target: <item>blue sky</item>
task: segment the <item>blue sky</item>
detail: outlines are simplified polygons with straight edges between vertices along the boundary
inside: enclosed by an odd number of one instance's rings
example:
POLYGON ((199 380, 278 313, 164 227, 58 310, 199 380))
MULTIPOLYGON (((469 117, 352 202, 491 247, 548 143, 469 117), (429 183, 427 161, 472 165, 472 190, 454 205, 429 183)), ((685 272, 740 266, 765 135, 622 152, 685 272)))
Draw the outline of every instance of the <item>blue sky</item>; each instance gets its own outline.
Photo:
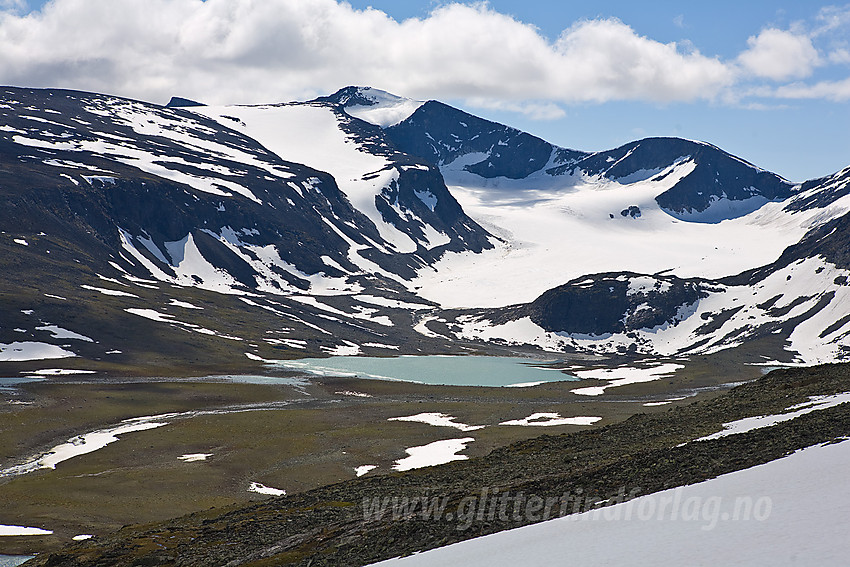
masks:
POLYGON ((487 3, 389 0, 263 0, 54 0, 50 3, 0 0, 0 83, 22 86, 79 88, 164 103, 173 94, 215 103, 251 103, 301 99, 332 91, 348 84, 365 84, 414 98, 437 98, 479 115, 518 127, 560 145, 585 150, 604 150, 646 136, 678 136, 706 141, 794 181, 827 175, 850 164, 850 4, 750 1, 702 3, 665 1, 645 2, 605 0, 584 3, 529 0, 491 0, 487 3))
MULTIPOLYGON (((817 100, 795 101, 762 101, 766 108, 753 109, 746 106, 699 102, 662 105, 644 102, 611 102, 565 107, 566 117, 549 121, 529 120, 515 113, 469 110, 529 131, 555 143, 584 150, 604 150, 646 136, 676 136, 707 141, 758 165, 797 181, 828 174, 850 165, 850 103, 817 100)), ((815 20, 822 7, 843 5, 811 2, 782 2, 758 0, 709 2, 600 0, 589 2, 514 0, 492 0, 488 3, 495 9, 537 26, 551 40, 581 19, 618 18, 639 33, 661 42, 690 42, 704 54, 729 58, 746 49, 748 39, 768 27, 786 29, 815 20)), ((375 7, 398 19, 426 16, 435 3, 389 0, 355 0, 350 3, 357 8, 375 7)), ((850 77, 850 66, 846 65, 829 73, 835 80, 850 77)), ((850 28, 842 32, 850 39, 850 28)))

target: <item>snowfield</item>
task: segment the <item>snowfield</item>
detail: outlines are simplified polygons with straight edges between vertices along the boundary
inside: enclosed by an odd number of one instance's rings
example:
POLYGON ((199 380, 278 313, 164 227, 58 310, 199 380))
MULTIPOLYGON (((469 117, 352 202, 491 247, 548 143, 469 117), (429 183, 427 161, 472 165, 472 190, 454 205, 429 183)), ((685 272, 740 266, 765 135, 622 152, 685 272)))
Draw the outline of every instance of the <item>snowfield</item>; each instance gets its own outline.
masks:
POLYGON ((713 224, 681 221, 667 213, 654 200, 693 170, 693 162, 685 161, 670 167, 662 181, 648 179, 627 184, 598 178, 581 177, 554 177, 541 172, 521 181, 503 178, 487 179, 457 170, 453 163, 442 167, 449 189, 470 217, 503 240, 496 248, 479 254, 449 253, 431 269, 421 271, 414 283, 420 295, 447 308, 496 307, 531 301, 545 291, 585 274, 626 271, 649 274, 663 271, 681 277, 720 278, 775 261, 786 247, 798 241, 809 228, 809 217, 786 218, 779 203, 769 203, 746 216, 713 224), (623 216, 620 212, 634 205, 640 209, 640 217, 623 216))
POLYGON ((286 491, 282 489, 272 488, 274 487, 269 487, 257 482, 251 482, 248 488, 248 491, 266 495, 275 496, 282 496, 286 495, 286 491))
POLYGON ((847 564, 847 511, 850 507, 850 478, 845 472, 850 464, 850 442, 811 447, 775 461, 696 484, 641 497, 611 506, 470 540, 407 557, 373 564, 384 567, 432 567, 450 565, 490 567, 588 565, 651 565, 655 567, 681 567, 685 565, 770 566, 819 565, 839 566, 847 564))
POLYGON ((167 425, 169 423, 161 420, 177 414, 165 414, 157 416, 149 416, 124 420, 120 425, 95 431, 74 437, 65 442, 54 447, 47 452, 25 463, 0 470, 0 477, 12 477, 28 474, 41 469, 55 469, 58 464, 75 457, 97 451, 110 444, 119 440, 119 436, 130 433, 149 430, 167 425))
POLYGON ((551 412, 544 412, 542 413, 535 413, 525 418, 502 422, 498 425, 507 426, 515 425, 518 426, 533 426, 544 427, 562 425, 591 425, 603 418, 597 417, 582 416, 565 418, 560 416, 560 414, 551 412))
POLYGON ((45 530, 40 528, 10 525, 0 525, 0 536, 27 536, 50 535, 54 532, 50 530, 45 530))
POLYGON ((439 427, 451 427, 465 432, 472 431, 484 428, 486 426, 474 426, 456 422, 456 418, 445 414, 444 413, 424 413, 408 416, 389 418, 388 421, 396 421, 422 423, 439 427))
POLYGON ((341 117, 330 108, 321 105, 286 104, 261 106, 193 107, 193 111, 219 121, 222 125, 242 131, 285 160, 305 165, 331 174, 351 203, 374 223, 383 239, 397 252, 414 252, 417 244, 407 235, 385 221, 376 207, 375 198, 385 187, 398 178, 398 172, 387 159, 367 152, 351 139, 340 127, 341 117))

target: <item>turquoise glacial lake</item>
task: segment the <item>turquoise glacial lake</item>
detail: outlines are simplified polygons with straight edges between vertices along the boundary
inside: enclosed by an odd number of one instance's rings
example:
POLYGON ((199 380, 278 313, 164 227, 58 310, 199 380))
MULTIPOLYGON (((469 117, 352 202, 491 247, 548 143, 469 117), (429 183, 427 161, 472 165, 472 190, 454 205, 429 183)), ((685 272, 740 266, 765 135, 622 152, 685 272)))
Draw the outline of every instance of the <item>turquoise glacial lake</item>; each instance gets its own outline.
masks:
POLYGON ((323 376, 339 376, 404 381, 435 385, 481 386, 490 387, 521 386, 547 382, 572 381, 579 379, 557 369, 545 367, 548 362, 517 357, 466 356, 451 356, 433 355, 427 356, 375 357, 351 356, 340 356, 325 358, 308 358, 275 362, 274 367, 323 376))

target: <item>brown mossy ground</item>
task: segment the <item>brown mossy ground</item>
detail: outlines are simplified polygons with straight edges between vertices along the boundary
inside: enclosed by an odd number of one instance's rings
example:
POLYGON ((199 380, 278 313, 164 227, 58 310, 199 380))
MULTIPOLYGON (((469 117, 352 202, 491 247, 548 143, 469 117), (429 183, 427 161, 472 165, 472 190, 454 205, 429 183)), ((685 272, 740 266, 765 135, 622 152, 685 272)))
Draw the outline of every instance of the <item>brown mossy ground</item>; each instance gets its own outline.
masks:
MULTIPOLYGON (((447 502, 446 512, 456 517, 465 498, 480 494, 483 488, 555 498, 580 488, 585 496, 601 499, 615 497, 622 488, 644 494, 695 482, 779 458, 797 449, 850 435, 850 403, 823 410, 771 427, 710 441, 686 443, 721 428, 722 423, 749 416, 776 413, 816 395, 850 391, 850 365, 831 365, 812 368, 776 371, 762 379, 691 403, 639 414, 608 425, 565 434, 541 436, 516 442, 472 459, 405 473, 375 474, 252 504, 236 504, 163 522, 133 526, 35 558, 34 565, 359 565, 525 524, 529 518, 482 518, 461 531, 446 513, 439 520, 413 513, 402 519, 389 514, 379 519, 364 517, 363 502, 376 498, 438 496, 447 502)), ((376 413, 376 424, 385 416, 376 413)))
MULTIPOLYGON (((559 433, 587 429, 581 426, 534 427, 498 426, 503 421, 525 417, 537 412, 557 412, 564 416, 598 416, 604 418, 595 427, 620 421, 641 410, 664 411, 665 407, 643 408, 643 401, 657 397, 618 395, 596 398, 570 394, 577 382, 550 383, 531 388, 452 387, 347 378, 315 379, 305 386, 230 383, 205 379, 66 378, 24 384, 0 396, 0 470, 21 463, 74 436, 115 425, 128 418, 169 413, 187 414, 168 419, 165 427, 123 435, 119 441, 97 451, 24 476, 0 478, 0 523, 43 527, 55 531, 52 536, 0 538, 0 553, 41 552, 59 548, 77 534, 107 534, 127 524, 159 521, 211 507, 247 503, 268 497, 247 491, 252 482, 286 490, 289 495, 355 478, 355 466, 378 465, 371 475, 388 473, 394 461, 406 456, 405 448, 449 438, 476 437, 462 454, 473 457, 487 455, 492 449, 547 432, 559 433), (387 419, 425 412, 446 413, 465 424, 490 426, 473 432, 387 419), (205 462, 185 463, 177 457, 193 453, 213 454, 205 462)), ((717 395, 713 390, 699 396, 717 395)))

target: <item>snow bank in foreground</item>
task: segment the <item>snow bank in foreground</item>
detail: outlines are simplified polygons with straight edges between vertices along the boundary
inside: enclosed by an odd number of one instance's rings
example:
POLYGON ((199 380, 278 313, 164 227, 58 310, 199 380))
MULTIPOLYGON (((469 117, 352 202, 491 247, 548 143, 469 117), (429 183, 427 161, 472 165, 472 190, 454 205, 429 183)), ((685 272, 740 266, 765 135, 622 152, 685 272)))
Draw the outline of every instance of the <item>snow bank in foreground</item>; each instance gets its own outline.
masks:
POLYGON ((850 464, 850 441, 836 444, 811 447, 779 460, 696 484, 642 497, 613 506, 486 536, 401 559, 390 560, 375 564, 387 567, 433 567, 445 565, 463 565, 467 567, 563 566, 567 557, 570 565, 651 565, 655 567, 680 567, 684 565, 723 565, 729 567, 759 565, 847 565, 847 511, 850 507, 850 477, 845 473, 850 464), (742 503, 752 505, 746 514, 742 503))

